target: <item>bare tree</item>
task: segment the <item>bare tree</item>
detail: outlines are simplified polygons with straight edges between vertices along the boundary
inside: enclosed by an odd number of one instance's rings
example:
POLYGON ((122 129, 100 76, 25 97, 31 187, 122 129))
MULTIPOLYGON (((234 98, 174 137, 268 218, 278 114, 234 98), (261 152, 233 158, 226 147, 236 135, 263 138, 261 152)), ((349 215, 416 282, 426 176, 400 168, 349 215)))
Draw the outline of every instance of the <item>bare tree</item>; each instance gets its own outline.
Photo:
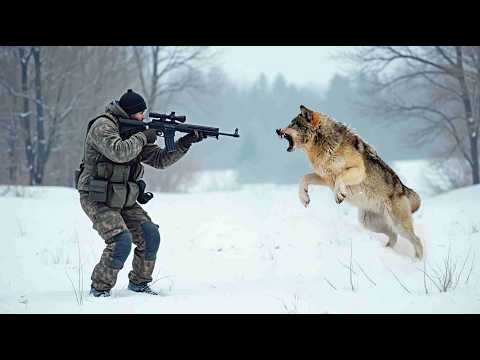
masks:
MULTIPOLYGON (((11 109, 0 109, 2 117, 12 119, 1 123, 10 130, 2 136, 9 145, 9 153, 20 143, 17 138, 18 129, 17 122, 20 126, 21 144, 25 150, 25 167, 28 173, 28 184, 33 185, 45 184, 45 175, 51 179, 56 176, 59 184, 70 185, 74 167, 78 165, 83 143, 84 129, 89 118, 109 101, 113 99, 127 83, 131 81, 131 70, 127 65, 132 63, 125 48, 115 47, 75 47, 71 46, 53 47, 21 47, 2 47, 0 74, 0 85, 5 93, 0 96, 12 104, 11 109), (53 154, 56 161, 50 172, 45 170, 53 154), (12 59, 16 59, 17 64, 12 63, 12 59)), ((21 159, 16 159, 15 164, 19 164, 21 159)), ((10 168, 12 175, 15 169, 10 168)))
MULTIPOLYGON (((17 150, 18 144, 19 130, 16 111, 17 111, 17 98, 11 95, 4 86, 0 86, 0 124, 1 134, 5 135, 1 139, 5 145, 0 143, 0 146, 6 146, 6 151, 0 152, 7 155, 2 162, 7 169, 9 184, 16 184, 18 180, 18 160, 19 155, 17 150)), ((19 63, 12 48, 8 47, 0 47, 0 61, 3 68, 11 70, 17 67, 19 63)), ((1 83, 11 83, 15 82, 16 71, 9 71, 0 79, 1 83)))
POLYGON ((30 105, 29 99, 27 95, 28 93, 28 66, 30 58, 32 54, 31 50, 19 46, 18 50, 18 54, 21 67, 21 92, 23 99, 23 108, 20 114, 21 122, 22 122, 25 140, 25 152, 28 166, 28 170, 30 175, 30 179, 34 179, 33 156, 34 158, 31 140, 31 131, 30 120, 31 116, 30 105))
MULTIPOLYGON (((22 99, 23 106, 21 112, 16 113, 22 124, 24 143, 28 171, 31 185, 42 184, 45 165, 49 157, 51 148, 55 140, 56 132, 56 116, 50 123, 48 128, 46 128, 46 116, 52 115, 48 111, 50 108, 49 99, 44 96, 46 78, 44 75, 44 62, 46 49, 41 47, 17 47, 20 66, 20 91, 18 91, 16 83, 5 79, 5 73, 2 74, 2 85, 8 90, 11 95, 22 99), (33 112, 31 109, 32 102, 35 107, 35 120, 32 119, 33 112), (33 60, 33 69, 29 67, 32 58, 33 60), (31 80, 33 74, 33 85, 31 80)), ((62 91, 62 85, 55 82, 47 82, 47 85, 62 91)), ((58 73, 62 73, 60 68, 58 73)))
POLYGON ((362 65, 362 70, 372 81, 372 92, 380 102, 373 105, 384 115, 403 116, 419 119, 430 125, 416 135, 420 141, 437 136, 443 136, 451 140, 452 146, 443 155, 448 157, 457 153, 469 164, 473 184, 480 184, 480 174, 478 144, 478 134, 480 123, 480 46, 376 46, 372 47, 364 47, 349 56, 362 65))
MULTIPOLYGON (((189 92, 195 95, 205 90, 201 69, 210 65, 216 54, 206 47, 158 46, 134 46, 132 50, 140 87, 150 109, 157 110, 156 106, 160 106, 163 110, 173 102, 176 95, 182 96, 189 92)), ((188 154, 185 159, 161 174, 154 172, 150 169, 146 169, 145 176, 150 186, 154 191, 171 192, 187 187, 192 181, 195 172, 199 170, 201 164, 194 154, 188 154)))
POLYGON ((198 69, 207 64, 215 55, 206 47, 157 46, 133 46, 133 52, 134 56, 141 88, 143 93, 146 97, 148 105, 151 109, 154 109, 159 99, 162 98, 164 107, 168 102, 169 98, 176 93, 190 89, 199 87, 200 83, 197 77, 198 69))

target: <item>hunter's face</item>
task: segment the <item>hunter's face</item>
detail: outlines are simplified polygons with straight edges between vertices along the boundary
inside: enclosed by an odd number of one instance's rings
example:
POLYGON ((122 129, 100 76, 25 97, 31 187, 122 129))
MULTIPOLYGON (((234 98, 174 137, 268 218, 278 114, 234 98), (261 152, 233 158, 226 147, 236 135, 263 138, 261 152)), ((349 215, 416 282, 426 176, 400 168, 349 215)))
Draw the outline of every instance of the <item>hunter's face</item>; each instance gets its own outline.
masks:
POLYGON ((144 111, 140 112, 130 115, 131 118, 139 121, 143 121, 144 119, 144 111))

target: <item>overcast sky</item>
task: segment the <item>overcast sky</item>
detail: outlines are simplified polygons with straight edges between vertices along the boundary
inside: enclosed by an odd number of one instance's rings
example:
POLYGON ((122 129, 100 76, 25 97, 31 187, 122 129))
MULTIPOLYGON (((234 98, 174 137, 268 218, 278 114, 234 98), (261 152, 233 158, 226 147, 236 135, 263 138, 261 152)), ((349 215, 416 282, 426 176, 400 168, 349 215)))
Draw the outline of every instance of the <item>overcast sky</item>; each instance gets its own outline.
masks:
POLYGON ((349 65, 331 57, 340 51, 345 50, 352 47, 318 46, 226 46, 213 48, 222 51, 218 61, 232 79, 242 84, 251 84, 263 71, 269 80, 273 79, 278 73, 283 73, 288 82, 297 85, 307 85, 325 88, 335 73, 344 74, 353 68, 349 65))

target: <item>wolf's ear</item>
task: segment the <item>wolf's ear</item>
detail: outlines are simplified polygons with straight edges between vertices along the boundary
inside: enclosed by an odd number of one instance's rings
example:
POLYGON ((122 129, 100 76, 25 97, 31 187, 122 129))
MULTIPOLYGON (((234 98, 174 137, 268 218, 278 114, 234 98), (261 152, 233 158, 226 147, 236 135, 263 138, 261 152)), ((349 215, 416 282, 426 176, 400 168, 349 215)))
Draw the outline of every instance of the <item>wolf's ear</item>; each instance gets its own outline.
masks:
POLYGON ((300 109, 302 116, 306 118, 309 121, 313 120, 312 119, 312 114, 314 113, 303 105, 300 105, 300 109))

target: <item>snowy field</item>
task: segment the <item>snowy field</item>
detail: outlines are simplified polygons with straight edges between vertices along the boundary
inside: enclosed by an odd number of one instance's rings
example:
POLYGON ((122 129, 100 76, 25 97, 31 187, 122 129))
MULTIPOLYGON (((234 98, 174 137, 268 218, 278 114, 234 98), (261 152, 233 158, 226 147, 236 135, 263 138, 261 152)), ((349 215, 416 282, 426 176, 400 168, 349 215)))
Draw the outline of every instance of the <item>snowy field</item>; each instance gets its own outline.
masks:
MULTIPOLYGON (((336 205, 330 190, 318 187, 310 188, 311 204, 307 210, 298 201, 296 186, 221 184, 222 191, 209 191, 208 181, 188 193, 159 194, 145 207, 155 222, 159 224, 162 241, 159 250, 152 288, 161 290, 163 297, 132 293, 126 289, 132 258, 131 254, 110 297, 97 299, 88 296, 91 272, 105 246, 81 208, 76 190, 53 187, 20 189, 24 196, 17 197, 4 186, 0 188, 0 221, 2 232, 0 239, 0 313, 329 313, 480 313, 480 268, 477 261, 480 256, 480 186, 470 187, 435 196, 421 178, 423 162, 407 162, 394 165, 403 181, 419 192, 423 200, 422 208, 414 215, 415 230, 425 246, 425 261, 413 260, 413 247, 401 237, 394 249, 385 248, 386 237, 363 229, 357 221, 357 210, 347 204, 336 205)), ((228 179, 234 182, 236 177, 228 172, 228 179)))

